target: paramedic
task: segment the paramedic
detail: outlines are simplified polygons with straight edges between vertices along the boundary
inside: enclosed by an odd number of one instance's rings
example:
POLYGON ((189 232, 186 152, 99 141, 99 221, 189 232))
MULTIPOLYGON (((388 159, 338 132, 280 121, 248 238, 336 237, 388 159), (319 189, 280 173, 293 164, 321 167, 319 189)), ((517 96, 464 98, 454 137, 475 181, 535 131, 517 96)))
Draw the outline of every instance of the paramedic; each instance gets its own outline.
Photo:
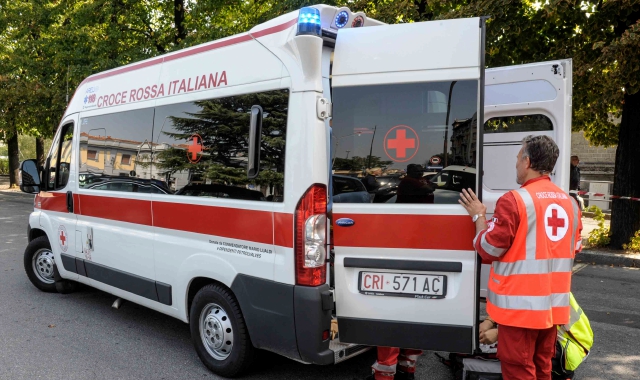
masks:
POLYGON ((366 380, 411 380, 415 379, 416 362, 418 357, 422 354, 422 350, 408 349, 402 349, 394 347, 377 347, 377 359, 372 368, 372 375, 366 378, 366 380))
POLYGON ((396 203, 434 203, 434 195, 435 187, 423 177, 424 170, 419 164, 409 164, 407 167, 407 174, 400 182, 398 186, 396 203))
POLYGON ((500 327, 501 341, 498 350, 498 357, 501 361, 504 380, 551 380, 551 361, 555 351, 556 325, 569 324, 571 274, 574 255, 581 250, 580 232, 582 228, 579 207, 564 191, 552 183, 548 175, 553 169, 559 155, 558 147, 549 136, 528 136, 523 139, 516 163, 517 182, 522 188, 508 192, 497 201, 494 216, 488 224, 485 219, 486 206, 481 203, 471 189, 463 190, 459 201, 472 217, 476 225, 476 236, 473 242, 475 248, 484 261, 492 262, 487 294, 487 312, 500 327))

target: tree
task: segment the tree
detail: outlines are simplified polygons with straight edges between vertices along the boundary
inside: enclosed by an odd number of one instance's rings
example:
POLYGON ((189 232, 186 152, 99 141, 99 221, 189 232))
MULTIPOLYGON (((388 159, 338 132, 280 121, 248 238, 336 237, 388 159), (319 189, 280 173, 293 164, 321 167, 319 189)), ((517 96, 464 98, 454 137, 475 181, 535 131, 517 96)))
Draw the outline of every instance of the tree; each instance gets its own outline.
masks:
POLYGON ((171 117, 175 132, 161 132, 177 142, 170 147, 158 153, 154 160, 164 175, 184 171, 201 174, 215 183, 234 185, 254 184, 282 188, 284 179, 286 122, 288 105, 288 90, 277 90, 258 94, 250 94, 196 102, 200 110, 185 117, 171 117), (257 180, 248 180, 246 170, 249 141, 248 140, 251 107, 258 103, 263 109, 260 170, 257 180), (196 134, 201 138, 206 150, 199 161, 194 164, 187 158, 185 146, 181 143, 196 134))

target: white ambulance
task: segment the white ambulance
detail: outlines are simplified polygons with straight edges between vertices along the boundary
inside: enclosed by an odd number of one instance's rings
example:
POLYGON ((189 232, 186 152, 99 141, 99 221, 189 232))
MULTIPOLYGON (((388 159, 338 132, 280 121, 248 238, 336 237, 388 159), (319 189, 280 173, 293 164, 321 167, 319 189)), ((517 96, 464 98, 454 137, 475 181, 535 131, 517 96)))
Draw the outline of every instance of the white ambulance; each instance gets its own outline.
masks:
MULTIPOLYGON (((444 168, 455 167, 491 208, 502 193, 515 187, 515 159, 524 135, 543 134, 553 137, 562 150, 552 181, 566 189, 568 181, 571 111, 571 60, 484 70, 485 22, 479 18, 387 25, 345 8, 317 5, 278 17, 244 33, 90 76, 80 84, 65 113, 43 168, 28 160, 21 164, 21 189, 35 194, 24 261, 29 279, 42 291, 70 292, 80 282, 190 323, 194 347, 207 368, 229 378, 247 370, 256 348, 271 351, 303 363, 328 364, 339 362, 377 345, 471 353, 478 345, 477 321, 481 291, 481 263, 473 249, 474 225, 460 204, 439 202, 424 189, 424 178, 412 174, 438 155, 444 168), (335 192, 332 187, 332 172, 352 173, 373 193, 381 170, 400 179, 395 201, 376 202, 375 197, 344 197, 334 204, 333 196, 364 189, 343 178, 335 192), (338 336, 330 329, 337 318, 338 336)), ((461 187, 453 169, 447 191, 461 187)))

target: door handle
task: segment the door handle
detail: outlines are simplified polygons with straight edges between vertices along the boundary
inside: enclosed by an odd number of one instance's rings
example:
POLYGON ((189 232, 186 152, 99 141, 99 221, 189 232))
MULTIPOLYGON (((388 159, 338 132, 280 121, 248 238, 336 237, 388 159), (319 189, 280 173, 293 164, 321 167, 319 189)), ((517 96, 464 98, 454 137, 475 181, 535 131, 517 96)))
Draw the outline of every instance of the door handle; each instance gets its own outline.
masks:
POLYGON ((74 211, 73 199, 73 195, 71 191, 66 192, 67 208, 69 213, 73 213, 74 211))

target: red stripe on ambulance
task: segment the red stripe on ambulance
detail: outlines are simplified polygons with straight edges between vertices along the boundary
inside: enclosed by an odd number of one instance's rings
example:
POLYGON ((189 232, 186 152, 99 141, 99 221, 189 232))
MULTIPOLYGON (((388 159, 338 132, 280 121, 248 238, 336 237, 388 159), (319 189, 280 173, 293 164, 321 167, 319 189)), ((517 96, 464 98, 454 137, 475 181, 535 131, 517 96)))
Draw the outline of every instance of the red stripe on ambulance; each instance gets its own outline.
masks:
POLYGON ((352 226, 344 227, 333 224, 334 242, 335 246, 383 248, 460 250, 475 251, 472 242, 475 235, 475 225, 469 222, 469 217, 461 215, 410 215, 388 214, 334 214, 333 221, 342 218, 350 218, 355 222, 352 226))
POLYGON ((273 244, 273 222, 272 213, 267 211, 260 211, 190 204, 162 202, 153 202, 154 224, 157 227, 229 238, 256 242, 266 244, 273 244))

